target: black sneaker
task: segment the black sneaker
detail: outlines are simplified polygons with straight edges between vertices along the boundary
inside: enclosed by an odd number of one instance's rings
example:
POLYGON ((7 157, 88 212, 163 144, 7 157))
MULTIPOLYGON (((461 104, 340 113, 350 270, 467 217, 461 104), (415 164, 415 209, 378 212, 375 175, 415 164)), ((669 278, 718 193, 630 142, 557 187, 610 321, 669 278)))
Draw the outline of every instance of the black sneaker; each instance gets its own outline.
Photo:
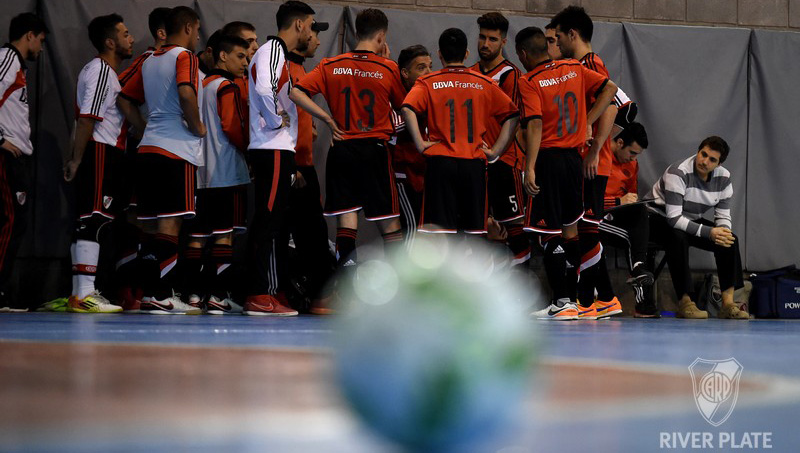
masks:
POLYGON ((660 312, 654 301, 651 296, 644 299, 641 303, 637 303, 635 307, 634 318, 661 318, 660 312))
POLYGON ((631 272, 631 277, 627 280, 627 284, 643 286, 652 285, 654 282, 654 277, 653 273, 645 269, 644 264, 640 262, 636 264, 631 272))

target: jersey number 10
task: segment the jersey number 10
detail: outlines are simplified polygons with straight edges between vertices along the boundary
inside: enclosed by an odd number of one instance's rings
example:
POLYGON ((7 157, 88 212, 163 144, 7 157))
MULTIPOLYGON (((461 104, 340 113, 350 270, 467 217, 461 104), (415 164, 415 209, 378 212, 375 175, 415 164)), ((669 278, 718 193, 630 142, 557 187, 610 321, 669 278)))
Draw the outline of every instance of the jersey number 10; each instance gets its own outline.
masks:
POLYGON ((563 98, 559 95, 555 96, 554 101, 557 105, 559 113, 559 118, 557 126, 557 136, 561 138, 564 134, 563 132, 565 128, 568 135, 576 132, 578 128, 577 107, 577 96, 572 92, 566 92, 563 98), (573 111, 575 111, 575 117, 573 120, 570 111, 570 99, 572 99, 573 111))

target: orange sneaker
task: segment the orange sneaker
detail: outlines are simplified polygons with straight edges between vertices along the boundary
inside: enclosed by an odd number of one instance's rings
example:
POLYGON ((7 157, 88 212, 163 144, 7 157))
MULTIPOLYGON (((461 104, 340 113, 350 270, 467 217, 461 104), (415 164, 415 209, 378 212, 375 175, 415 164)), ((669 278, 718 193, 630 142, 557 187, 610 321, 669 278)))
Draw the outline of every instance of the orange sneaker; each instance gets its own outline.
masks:
POLYGON ((596 308, 597 314, 597 319, 605 318, 616 315, 622 313, 622 307, 620 302, 616 296, 609 302, 606 302, 598 300, 594 304, 596 308))
POLYGON ((313 300, 309 311, 313 314, 318 315, 329 315, 334 314, 335 310, 333 308, 335 293, 327 296, 324 296, 317 299, 313 300))
POLYGON ((598 313, 594 302, 590 307, 585 307, 577 303, 578 315, 578 320, 594 320, 598 319, 598 313))
POLYGON ((298 312, 282 304, 280 295, 258 295, 254 296, 248 296, 245 303, 243 311, 244 314, 254 316, 297 316, 298 312))

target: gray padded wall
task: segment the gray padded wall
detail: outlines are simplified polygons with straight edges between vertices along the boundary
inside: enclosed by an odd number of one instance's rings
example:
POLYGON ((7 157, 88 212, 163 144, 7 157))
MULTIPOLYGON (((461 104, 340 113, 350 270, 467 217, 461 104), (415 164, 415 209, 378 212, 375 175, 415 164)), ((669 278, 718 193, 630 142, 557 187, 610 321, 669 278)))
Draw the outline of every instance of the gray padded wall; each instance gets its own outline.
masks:
MULTIPOLYGON (((735 195, 732 209, 733 229, 741 241, 743 252, 747 240, 745 226, 746 204, 748 48, 751 30, 743 29, 624 24, 625 61, 622 76, 624 90, 639 104, 639 115, 637 119, 645 125, 648 131, 650 146, 640 159, 640 196, 646 192, 670 164, 684 159, 695 153, 701 140, 710 135, 720 135, 731 145, 731 153, 724 166, 731 171, 735 195)), ((713 267, 713 260, 704 252, 696 268, 713 267)), ((748 258, 743 256, 745 267, 748 258)))
POLYGON ((797 229, 800 224, 800 204, 797 197, 797 178, 800 173, 799 142, 796 134, 800 125, 800 91, 797 86, 797 77, 800 72, 800 61, 796 58, 800 44, 800 33, 777 32, 758 30, 753 33, 751 45, 750 102, 747 204, 747 264, 750 269, 764 270, 800 261, 800 241, 797 237, 797 229))

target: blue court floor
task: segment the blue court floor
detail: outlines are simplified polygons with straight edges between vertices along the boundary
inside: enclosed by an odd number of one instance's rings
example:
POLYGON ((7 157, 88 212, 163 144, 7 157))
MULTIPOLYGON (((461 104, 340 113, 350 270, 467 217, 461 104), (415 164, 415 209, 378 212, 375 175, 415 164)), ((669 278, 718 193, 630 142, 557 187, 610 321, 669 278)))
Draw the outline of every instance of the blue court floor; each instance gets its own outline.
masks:
MULTIPOLYGON (((279 319, 230 316, 77 315, 57 313, 0 313, 0 382, 0 451, 161 452, 173 451, 358 452, 401 451, 366 431, 341 401, 329 376, 328 349, 332 334, 329 318, 308 316, 279 319)), ((533 451, 632 451, 693 450, 689 439, 682 449, 680 439, 693 434, 713 436, 713 450, 748 450, 747 446, 764 446, 763 433, 768 433, 772 451, 799 451, 800 431, 794 427, 800 414, 800 322, 777 320, 736 321, 621 318, 601 321, 559 323, 531 320, 545 346, 538 372, 531 381, 531 399, 501 447, 478 451, 526 452, 533 451), (696 407, 688 367, 698 358, 713 360, 735 359, 743 366, 741 392, 731 416, 718 428, 704 421, 696 407), (734 442, 719 446, 720 435, 734 442)))

